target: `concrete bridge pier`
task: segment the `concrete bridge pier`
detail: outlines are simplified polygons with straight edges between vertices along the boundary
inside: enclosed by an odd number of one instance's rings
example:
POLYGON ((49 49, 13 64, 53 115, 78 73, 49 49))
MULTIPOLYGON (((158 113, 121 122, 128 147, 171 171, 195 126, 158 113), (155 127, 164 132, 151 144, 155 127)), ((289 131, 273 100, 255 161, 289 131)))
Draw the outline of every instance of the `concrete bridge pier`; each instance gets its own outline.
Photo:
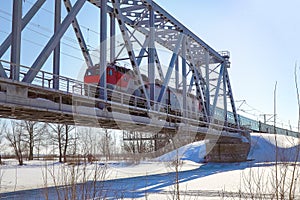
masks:
POLYGON ((206 158, 207 162, 240 162, 247 161, 247 157, 250 150, 251 144, 250 139, 246 138, 248 137, 238 138, 221 137, 218 139, 210 139, 206 144, 206 151, 207 153, 206 158))

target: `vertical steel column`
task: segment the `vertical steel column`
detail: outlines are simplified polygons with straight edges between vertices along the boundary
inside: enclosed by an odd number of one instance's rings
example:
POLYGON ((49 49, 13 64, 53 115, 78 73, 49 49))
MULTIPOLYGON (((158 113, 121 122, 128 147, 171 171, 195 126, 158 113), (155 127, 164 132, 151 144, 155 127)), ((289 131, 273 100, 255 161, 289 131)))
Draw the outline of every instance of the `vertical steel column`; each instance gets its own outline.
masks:
MULTIPOLYGON (((53 57, 53 89, 59 89, 59 77, 58 77, 60 74, 60 42, 58 42, 58 43, 54 50, 53 57)), ((55 7, 54 24, 54 32, 57 32, 61 24, 61 0, 55 0, 55 7)))
POLYGON ((151 107, 148 93, 144 84, 143 78, 138 65, 137 62, 135 54, 133 50, 133 46, 128 33, 128 30, 125 23, 124 24, 124 19, 125 19, 122 13, 120 6, 120 2, 117 0, 113 0, 111 1, 113 6, 115 16, 116 16, 123 39, 125 44, 124 46, 126 47, 127 51, 132 67, 133 71, 137 78, 135 81, 137 85, 141 86, 143 95, 145 96, 147 103, 147 108, 149 108, 151 107))
POLYGON ((214 98, 213 106, 212 107, 211 112, 211 116, 215 117, 215 112, 217 105, 219 94, 221 84, 224 72, 226 65, 227 64, 222 63, 221 66, 219 75, 217 84, 215 93, 214 98))
POLYGON ((177 57, 175 64, 175 88, 178 89, 179 89, 179 60, 177 57))
POLYGON ((14 80, 18 80, 19 82, 20 63, 20 59, 21 41, 22 21, 21 22, 22 16, 22 1, 18 0, 14 0, 13 3, 13 10, 12 29, 12 35, 11 54, 11 63, 12 63, 10 67, 11 71, 10 72, 10 78, 14 80))
POLYGON ((158 73, 161 81, 164 81, 164 75, 162 70, 162 66, 161 66, 157 51, 156 50, 155 48, 155 61, 158 73))
MULTIPOLYGON (((76 18, 72 21, 72 26, 78 42, 82 53, 86 63, 87 67, 89 67, 94 66, 92 60, 90 56, 89 51, 84 38, 80 27, 78 22, 76 18)), ((64 0, 63 2, 68 13, 72 10, 72 6, 70 0, 64 0)))
POLYGON ((193 75, 190 80, 189 88, 188 89, 188 93, 191 93, 194 82, 195 80, 193 75))
POLYGON ((240 128, 239 118, 237 114, 234 100, 232 91, 231 84, 230 82, 228 72, 226 67, 225 72, 225 74, 227 86, 229 96, 232 108, 233 116, 234 114, 234 119, 238 129, 240 128))
POLYGON ((149 38, 147 35, 146 37, 142 47, 136 60, 137 60, 137 65, 140 66, 140 65, 145 53, 146 53, 146 49, 149 44, 149 38))
POLYGON ((106 80, 106 75, 107 75, 106 71, 107 59, 107 0, 101 0, 100 26, 100 82, 99 86, 101 87, 100 90, 100 95, 99 97, 104 100, 107 100, 106 80))
MULTIPOLYGON (((187 106, 187 89, 186 70, 186 61, 187 41, 186 37, 184 37, 182 43, 182 56, 181 54, 182 60, 182 83, 183 91, 182 89, 183 103, 182 101, 183 105, 182 108, 183 110, 183 114, 182 112, 183 117, 187 117, 187 112, 186 114, 187 106)), ((178 69, 176 71, 177 75, 178 73, 177 77, 177 81, 176 84, 178 88, 178 84, 177 82, 179 81, 178 78, 179 78, 178 69)), ((177 67, 178 65, 178 57, 177 59, 177 67)), ((175 66, 176 68, 176 65, 175 66)))
MULTIPOLYGON (((173 51, 172 57, 170 62, 169 67, 166 74, 164 81, 162 85, 160 93, 157 99, 157 102, 161 102, 161 101, 163 98, 168 85, 169 85, 169 81, 172 74, 173 69, 175 64, 175 62, 178 57, 179 52, 181 45, 182 47, 182 42, 185 37, 183 33, 180 33, 178 40, 173 51)), ((159 109, 157 110, 160 110, 160 106, 159 109)))
POLYGON ((210 107, 210 80, 209 73, 210 75, 209 68, 209 53, 207 50, 205 53, 205 69, 206 85, 206 89, 205 93, 206 99, 206 106, 208 117, 208 123, 210 119, 211 114, 212 115, 210 107))
POLYGON ((227 111, 228 113, 227 102, 227 96, 226 81, 226 71, 225 69, 223 75, 222 73, 223 79, 223 93, 224 91, 223 95, 224 101, 223 99, 224 103, 223 101, 224 105, 224 120, 225 124, 223 124, 227 126, 228 118, 227 111))
POLYGON ((152 7, 150 7, 149 10, 150 14, 149 19, 149 31, 150 29, 149 36, 148 57, 148 76, 150 85, 150 89, 149 94, 150 101, 154 101, 155 99, 155 25, 154 27, 155 18, 154 11, 152 7))
POLYGON ((114 13, 110 13, 110 63, 112 63, 115 59, 116 55, 114 54, 116 54, 115 50, 116 44, 116 40, 115 36, 116 32, 115 25, 115 18, 113 14, 114 13))

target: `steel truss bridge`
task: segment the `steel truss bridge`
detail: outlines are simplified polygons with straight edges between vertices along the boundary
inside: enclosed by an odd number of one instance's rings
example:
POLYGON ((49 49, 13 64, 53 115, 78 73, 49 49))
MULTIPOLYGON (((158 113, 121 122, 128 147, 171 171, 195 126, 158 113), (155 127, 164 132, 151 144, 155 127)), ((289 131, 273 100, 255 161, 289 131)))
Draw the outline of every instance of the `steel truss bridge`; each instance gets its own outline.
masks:
POLYGON ((228 70, 230 66, 229 57, 229 52, 217 52, 152 0, 96 0, 55 0, 53 9, 54 19, 42 19, 47 24, 47 20, 53 20, 54 24, 53 33, 34 60, 31 66, 24 66, 21 58, 26 57, 26 51, 22 50, 21 45, 24 40, 22 33, 43 7, 47 0, 36 0, 26 13, 22 13, 23 1, 13 0, 11 32, 2 41, 0 48, 0 116, 6 118, 70 124, 121 129, 125 129, 157 133, 164 132, 184 133, 189 132, 237 138, 247 136, 248 132, 242 129, 236 110, 228 70), (84 84, 82 80, 61 75, 61 40, 71 26, 73 30, 87 68, 99 63, 101 76, 99 84, 100 97, 96 98, 92 91, 92 85, 84 84), (128 61, 133 72, 138 79, 137 84, 142 88, 148 105, 144 108, 128 104, 129 94, 113 91, 115 99, 107 99, 108 90, 106 86, 106 69, 107 63, 113 63, 121 60, 128 61), (87 3, 91 5, 97 10, 101 10, 99 19, 93 19, 100 27, 99 41, 100 51, 97 62, 92 59, 77 15, 87 3), (162 100, 166 94, 167 86, 171 86, 182 94, 181 115, 172 114, 161 109, 163 105, 162 100), (193 92, 200 100, 203 108, 203 113, 191 112, 187 106, 187 94, 193 92), (147 76, 149 80, 149 92, 147 92, 143 78, 142 66, 146 66, 147 76), (49 57, 53 58, 52 71, 48 72, 42 69, 49 57), (162 88, 157 98, 155 98, 155 84, 156 78, 162 82, 162 88), (117 40, 121 38, 123 44, 122 48, 118 48, 117 40), (62 18, 62 7, 66 8, 67 14, 62 18), (4 55, 10 49, 9 59, 3 59, 4 55), (166 56, 161 53, 161 48, 170 55, 166 56), (136 113, 147 113, 146 116, 136 115, 136 113), (121 57, 121 52, 126 52, 126 57, 121 57), (107 109, 101 109, 96 105, 101 105, 107 109))

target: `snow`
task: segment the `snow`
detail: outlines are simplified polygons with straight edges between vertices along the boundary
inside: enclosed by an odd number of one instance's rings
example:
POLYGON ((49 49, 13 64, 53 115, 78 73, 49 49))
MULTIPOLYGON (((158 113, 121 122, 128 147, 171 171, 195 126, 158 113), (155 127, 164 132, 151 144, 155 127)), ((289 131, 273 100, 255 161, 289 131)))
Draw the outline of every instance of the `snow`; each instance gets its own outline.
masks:
POLYGON ((159 157, 154 160, 160 161, 167 162, 173 161, 177 159, 177 157, 182 160, 187 160, 192 161, 197 163, 204 162, 204 157, 206 154, 206 152, 205 141, 198 141, 200 142, 195 142, 184 146, 179 148, 178 150, 175 150, 159 157))
MULTIPOLYGON (((262 134, 256 133, 251 135, 251 150, 248 156, 249 159, 254 159, 256 163, 257 162, 275 162, 276 160, 276 141, 274 135, 270 134, 262 134)), ((296 159, 297 151, 300 147, 296 144, 299 144, 299 139, 282 135, 277 135, 277 161, 293 161, 296 159)), ((300 158, 298 155, 298 159, 300 162, 300 158)))
MULTIPOLYGON (((248 158, 253 161, 238 163, 204 163, 205 149, 205 141, 195 142, 168 153, 155 159, 141 162, 138 164, 133 164, 122 162, 116 162, 105 165, 101 163, 90 164, 78 166, 79 171, 84 169, 91 177, 83 177, 83 173, 78 174, 78 180, 91 179, 96 169, 100 172, 107 188, 106 199, 115 199, 117 196, 117 191, 123 191, 120 195, 125 199, 146 199, 172 199, 176 174, 174 162, 177 158, 181 159, 178 176, 180 192, 187 195, 186 199, 220 199, 220 195, 234 195, 241 190, 245 190, 245 179, 249 178, 249 174, 254 172, 257 173, 262 171, 268 176, 274 172, 274 163, 276 160, 276 150, 275 146, 276 142, 274 135, 268 134, 253 133, 251 136, 251 150, 248 158)), ((52 174, 58 175, 56 179, 56 184, 65 184, 72 167, 67 165, 52 161, 35 161, 25 162, 25 166, 18 166, 16 161, 12 160, 5 160, 6 164, 1 166, 0 171, 0 193, 4 194, 8 192, 38 188, 55 185, 52 174)), ((277 150, 279 159, 283 161, 294 161, 299 142, 298 139, 286 136, 278 135, 277 140, 278 147, 277 150)), ((300 193, 299 187, 296 192, 300 193)), ((14 194, 18 195, 18 191, 14 194)))

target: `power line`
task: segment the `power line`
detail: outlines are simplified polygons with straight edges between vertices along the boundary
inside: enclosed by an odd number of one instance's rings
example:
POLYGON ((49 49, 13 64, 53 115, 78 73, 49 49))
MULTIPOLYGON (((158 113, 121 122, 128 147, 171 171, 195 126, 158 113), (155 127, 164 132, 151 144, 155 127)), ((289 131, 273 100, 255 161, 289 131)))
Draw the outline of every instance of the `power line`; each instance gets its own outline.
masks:
MULTIPOLYGON (((29 29, 28 30, 42 36, 46 38, 50 38, 51 36, 45 34, 28 27, 25 29, 29 29)), ((32 44, 35 44, 37 46, 43 47, 45 46, 41 44, 36 42, 29 39, 27 39, 23 37, 23 40, 32 44)), ((64 45, 79 51, 81 51, 82 50, 78 47, 75 47, 65 42, 60 42, 64 45)), ((70 57, 75 58, 79 60, 84 61, 84 60, 78 57, 76 57, 70 54, 65 53, 61 51, 62 54, 70 57)), ((11 22, 11 20, 1 16, 0 17, 6 20, 11 22)), ((36 27, 41 28, 43 27, 37 24, 35 24, 36 27)), ((2 30, 0 30, 2 32, 8 35, 9 33, 2 30)), ((44 28, 47 32, 52 32, 48 29, 44 28)), ((74 40, 68 40, 70 41, 74 43, 75 43, 74 40)))

